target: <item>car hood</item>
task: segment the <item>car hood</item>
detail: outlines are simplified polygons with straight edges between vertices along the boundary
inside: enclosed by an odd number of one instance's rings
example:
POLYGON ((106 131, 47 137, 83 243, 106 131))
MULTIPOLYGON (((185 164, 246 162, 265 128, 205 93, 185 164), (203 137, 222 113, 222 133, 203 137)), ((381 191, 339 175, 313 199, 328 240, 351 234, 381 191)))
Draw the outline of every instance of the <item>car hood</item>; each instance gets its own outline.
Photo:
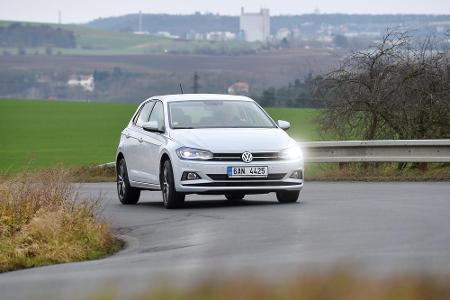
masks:
POLYGON ((240 128, 227 128, 223 129, 184 129, 172 130, 169 136, 182 146, 190 147, 198 149, 208 150, 215 153, 234 153, 246 151, 263 152, 276 152, 294 145, 296 143, 282 130, 278 128, 260 128, 256 129, 240 128))

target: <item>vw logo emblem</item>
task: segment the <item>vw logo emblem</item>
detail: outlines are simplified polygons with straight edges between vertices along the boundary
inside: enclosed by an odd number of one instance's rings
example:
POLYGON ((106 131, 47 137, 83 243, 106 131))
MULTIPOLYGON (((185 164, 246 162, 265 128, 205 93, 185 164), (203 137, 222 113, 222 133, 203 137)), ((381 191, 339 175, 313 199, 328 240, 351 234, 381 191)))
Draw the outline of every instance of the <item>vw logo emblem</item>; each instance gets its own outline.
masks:
POLYGON ((249 163, 253 160, 253 156, 252 153, 251 153, 247 151, 242 154, 242 158, 241 156, 243 162, 249 163))

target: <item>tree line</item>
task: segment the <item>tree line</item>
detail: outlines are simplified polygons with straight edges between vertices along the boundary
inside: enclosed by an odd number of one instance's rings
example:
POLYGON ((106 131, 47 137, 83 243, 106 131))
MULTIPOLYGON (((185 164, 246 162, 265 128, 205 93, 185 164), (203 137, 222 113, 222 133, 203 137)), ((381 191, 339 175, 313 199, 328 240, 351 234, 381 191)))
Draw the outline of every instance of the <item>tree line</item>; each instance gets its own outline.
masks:
POLYGON ((26 25, 19 23, 12 23, 5 27, 0 27, 0 47, 49 47, 72 48, 76 47, 76 39, 74 33, 71 31, 59 28, 55 28, 48 25, 26 25))

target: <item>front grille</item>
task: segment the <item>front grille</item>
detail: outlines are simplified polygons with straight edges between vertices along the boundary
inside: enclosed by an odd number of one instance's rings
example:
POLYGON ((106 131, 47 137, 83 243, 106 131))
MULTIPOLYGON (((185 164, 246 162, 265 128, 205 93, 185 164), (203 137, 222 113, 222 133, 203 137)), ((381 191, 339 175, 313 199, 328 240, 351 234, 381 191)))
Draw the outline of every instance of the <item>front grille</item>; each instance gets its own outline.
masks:
POLYGON ((245 181, 252 180, 260 180, 258 181, 265 180, 279 180, 283 179, 286 175, 286 173, 277 173, 275 174, 270 174, 269 173, 267 177, 259 177, 239 178, 229 178, 227 174, 206 174, 213 180, 221 181, 234 180, 247 180, 245 181))
MULTIPOLYGON (((242 161, 242 153, 214 153, 213 155, 213 159, 211 160, 218 161, 242 161)), ((252 153, 253 157, 253 161, 267 161, 280 160, 279 153, 277 152, 261 152, 259 153, 255 152, 257 153, 252 153)))
POLYGON ((209 187, 239 187, 246 186, 244 187, 266 186, 292 186, 299 185, 299 183, 291 182, 269 181, 257 182, 259 181, 247 182, 241 182, 229 181, 227 182, 212 182, 208 183, 188 184, 183 184, 183 186, 188 186, 209 187))

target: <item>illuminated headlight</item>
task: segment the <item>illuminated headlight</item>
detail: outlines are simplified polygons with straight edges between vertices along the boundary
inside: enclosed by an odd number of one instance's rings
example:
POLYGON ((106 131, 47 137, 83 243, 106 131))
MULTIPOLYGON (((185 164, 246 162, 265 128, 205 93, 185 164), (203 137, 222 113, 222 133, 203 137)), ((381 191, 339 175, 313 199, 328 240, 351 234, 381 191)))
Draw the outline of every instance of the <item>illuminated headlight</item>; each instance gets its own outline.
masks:
POLYGON ((213 158, 213 154, 209 151, 184 147, 179 148, 175 151, 180 159, 195 160, 209 160, 213 158))
POLYGON ((303 154, 301 149, 299 147, 295 146, 281 151, 279 155, 281 159, 292 160, 298 160, 303 158, 303 154))

